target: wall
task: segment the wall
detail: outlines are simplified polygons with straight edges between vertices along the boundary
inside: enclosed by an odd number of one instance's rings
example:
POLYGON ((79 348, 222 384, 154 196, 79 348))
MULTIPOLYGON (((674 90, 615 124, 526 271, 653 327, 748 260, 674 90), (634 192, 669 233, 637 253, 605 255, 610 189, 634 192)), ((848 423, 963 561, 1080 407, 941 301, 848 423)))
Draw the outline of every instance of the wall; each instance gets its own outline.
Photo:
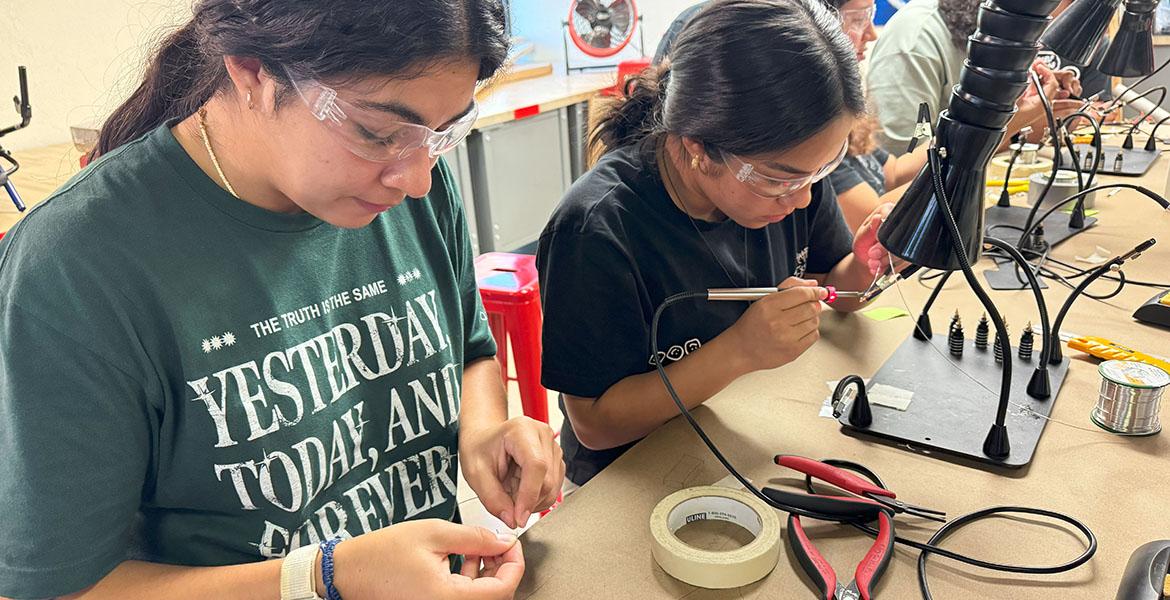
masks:
POLYGON ((0 0, 0 126, 6 127, 19 121, 8 99, 18 92, 17 65, 27 66, 33 117, 30 127, 4 137, 1 143, 11 151, 71 141, 69 125, 101 120, 138 85, 146 58, 165 29, 178 25, 191 15, 190 0, 0 0))
MULTIPOLYGON (((563 64, 564 56, 562 37, 562 23, 568 16, 569 0, 511 0, 512 23, 513 33, 535 43, 534 57, 540 61, 548 61, 558 66, 563 64)), ((652 56, 660 39, 676 16, 686 8, 700 0, 634 0, 645 27, 646 56, 652 56)), ((570 55, 573 66, 591 64, 589 60, 570 43, 570 55)), ((627 47, 617 58, 635 58, 640 54, 634 49, 627 47)), ((636 31, 631 46, 640 43, 639 35, 636 31)), ((592 63, 605 62, 612 63, 617 61, 613 58, 604 61, 592 61, 592 63)))

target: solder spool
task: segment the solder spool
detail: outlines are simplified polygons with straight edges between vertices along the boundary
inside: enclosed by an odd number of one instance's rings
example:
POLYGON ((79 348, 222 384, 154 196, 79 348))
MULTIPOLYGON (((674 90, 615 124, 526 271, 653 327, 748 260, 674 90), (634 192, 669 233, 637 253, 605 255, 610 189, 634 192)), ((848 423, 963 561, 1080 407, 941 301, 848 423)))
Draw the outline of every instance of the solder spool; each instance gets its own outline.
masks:
POLYGON ((1100 427, 1114 433, 1130 436, 1142 436, 1156 434, 1161 431, 1160 417, 1161 400, 1165 390, 1170 384, 1170 374, 1156 366, 1132 361, 1110 360, 1099 365, 1102 382, 1098 402, 1091 413, 1091 419, 1100 427))

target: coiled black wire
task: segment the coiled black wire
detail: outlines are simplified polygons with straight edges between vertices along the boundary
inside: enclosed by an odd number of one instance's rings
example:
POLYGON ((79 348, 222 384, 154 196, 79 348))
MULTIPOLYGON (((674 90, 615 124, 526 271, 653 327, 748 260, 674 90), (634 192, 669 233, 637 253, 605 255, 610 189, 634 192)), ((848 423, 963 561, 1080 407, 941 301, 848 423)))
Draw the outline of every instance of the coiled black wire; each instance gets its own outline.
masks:
MULTIPOLYGON (((1076 568, 1091 559, 1097 548, 1097 539, 1088 527, 1073 517, 1039 509, 1016 507, 995 507, 960 517, 940 528, 931 541, 924 543, 897 536, 895 542, 920 550, 925 554, 935 554, 973 566, 996 571, 1031 574, 1048 574, 1064 572, 1076 568), (1047 567, 1034 567, 1002 564, 978 559, 945 549, 936 544, 948 534, 967 523, 1009 510, 1050 516, 1071 524, 1085 535, 1089 545, 1081 556, 1065 564, 1047 567)), ((832 522, 849 522, 838 518, 778 502, 764 494, 735 468, 694 418, 675 390, 661 360, 654 360, 655 367, 669 395, 681 414, 722 466, 747 490, 766 504, 778 510, 805 517, 832 522)), ((652 356, 659 356, 658 331, 661 316, 666 308, 685 300, 706 298, 706 292, 683 292, 669 297, 656 309, 651 325, 651 342, 652 356)), ((920 556, 919 579, 924 599, 931 600, 929 588, 921 584, 925 580, 924 559, 920 556)), ((868 477, 878 485, 885 486, 876 474, 857 464, 854 470, 868 477)), ((872 536, 877 536, 877 530, 865 524, 850 522, 848 523, 872 536)), ((842 461, 823 461, 838 466, 849 464, 842 461)))

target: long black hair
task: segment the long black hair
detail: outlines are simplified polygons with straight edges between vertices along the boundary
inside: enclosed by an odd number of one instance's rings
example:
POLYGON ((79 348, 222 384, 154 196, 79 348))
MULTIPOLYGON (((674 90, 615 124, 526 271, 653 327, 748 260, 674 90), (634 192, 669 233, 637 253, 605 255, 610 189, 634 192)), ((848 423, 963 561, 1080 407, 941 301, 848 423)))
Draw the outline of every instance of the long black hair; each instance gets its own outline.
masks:
POLYGON ((473 59, 479 62, 479 80, 487 79, 504 63, 508 50, 504 8, 499 0, 197 0, 191 21, 167 37, 147 67, 142 85, 105 121, 94 154, 100 155, 138 137, 172 119, 190 116, 216 93, 230 85, 223 59, 227 55, 257 58, 270 76, 287 85, 284 68, 297 77, 309 77, 331 81, 356 79, 367 76, 416 76, 428 67, 445 60, 473 59))
POLYGON ((695 16, 681 31, 666 63, 628 81, 625 98, 606 112, 593 130, 591 144, 607 149, 643 142, 666 132, 702 141, 710 155, 719 150, 748 155, 782 150, 807 140, 842 114, 864 115, 866 106, 854 48, 833 12, 819 0, 716 0, 695 16))
POLYGON ((951 36, 952 43, 959 48, 964 48, 970 35, 974 33, 977 28, 977 19, 979 8, 982 0, 940 0, 938 4, 938 11, 951 36))

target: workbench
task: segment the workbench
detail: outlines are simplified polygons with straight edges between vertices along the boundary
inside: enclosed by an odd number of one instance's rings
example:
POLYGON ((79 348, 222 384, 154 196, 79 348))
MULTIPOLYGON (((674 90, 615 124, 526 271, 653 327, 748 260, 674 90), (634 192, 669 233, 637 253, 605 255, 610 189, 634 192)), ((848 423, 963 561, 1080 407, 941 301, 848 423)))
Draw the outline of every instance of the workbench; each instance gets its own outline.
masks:
MULTIPOLYGON (((1085 522, 1097 534, 1100 546, 1094 559, 1078 569, 1055 576, 1027 576, 980 570, 934 556, 927 568, 934 598, 1112 599, 1131 553, 1143 543, 1170 537, 1170 432, 1143 438, 1116 437, 1096 427, 1089 419, 1100 385, 1096 359, 1065 348, 1072 369, 1055 402, 1054 413, 1030 466, 1015 471, 971 467, 844 433, 836 420, 817 417, 832 381, 853 373, 869 378, 913 331, 913 317, 877 322, 860 315, 824 313, 820 340, 795 362, 778 369, 744 376, 693 413, 733 464, 757 484, 803 489, 797 474, 772 464, 775 453, 852 460, 870 467, 906 502, 945 510, 953 517, 997 505, 1022 505, 1064 512, 1085 522)), ((810 599, 817 596, 785 542, 777 567, 762 582, 721 592, 696 588, 668 576, 652 559, 648 519, 657 502, 678 489, 721 482, 728 475, 685 422, 677 417, 641 442, 532 527, 522 538, 528 565, 518 599, 612 598, 713 600, 718 599, 810 599)), ((1157 282, 1170 280, 1170 215, 1136 192, 1125 190, 1112 197, 1098 196, 1100 224, 1057 247, 1052 256, 1071 262, 1101 246, 1118 255, 1152 236, 1162 243, 1124 269, 1128 278, 1157 282)), ((993 518, 959 530, 943 546, 984 559, 1035 566, 1062 564, 1085 550, 1075 531, 1060 524, 1012 518, 993 518)), ((1103 303, 1080 297, 1062 330, 1100 336, 1155 354, 1170 355, 1170 331, 1135 322, 1130 314, 1158 290, 1128 285, 1120 295, 1103 303)), ((873 540, 848 526, 804 520, 810 535, 846 583, 873 540)), ((952 276, 931 312, 936 337, 945 334, 951 316, 958 308, 971 333, 983 309, 960 275, 952 276)), ((916 571, 918 552, 899 545, 875 596, 887 600, 919 599, 916 571)), ((1031 290, 988 292, 1011 325, 1013 348, 1025 321, 1040 327, 1031 290)), ((938 524, 898 517, 898 534, 926 542, 938 524)), ((1161 192, 1169 160, 1163 156, 1143 179, 1102 178, 1104 182, 1135 181, 1161 192)), ((899 285, 915 317, 931 289, 913 279, 899 285)), ((1051 280, 1044 294, 1053 318, 1070 291, 1051 280)), ((897 289, 889 289, 873 303, 878 306, 906 307, 897 289)), ((995 397, 988 393, 986 422, 974 425, 987 430, 994 419, 995 397)), ((1114 284, 1100 282, 1090 289, 1103 294, 1114 284)), ((978 274, 992 266, 987 258, 975 266, 978 274)), ((736 547, 728 541, 711 549, 736 547)))

